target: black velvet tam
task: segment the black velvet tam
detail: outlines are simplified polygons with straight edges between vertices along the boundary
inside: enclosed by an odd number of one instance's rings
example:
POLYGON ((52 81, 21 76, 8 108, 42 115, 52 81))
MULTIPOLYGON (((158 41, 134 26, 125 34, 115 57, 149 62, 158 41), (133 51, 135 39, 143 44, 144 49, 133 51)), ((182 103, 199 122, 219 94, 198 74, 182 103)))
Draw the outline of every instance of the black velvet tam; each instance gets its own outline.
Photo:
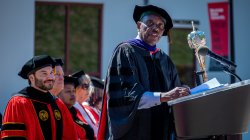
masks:
POLYGON ((64 64, 63 60, 60 58, 54 58, 55 64, 55 66, 63 66, 64 64))
POLYGON ((71 75, 73 77, 79 78, 84 75, 85 75, 85 72, 83 70, 79 70, 81 71, 76 72, 71 75))
POLYGON ((136 23, 139 21, 140 21, 142 14, 146 12, 151 12, 159 14, 160 16, 166 20, 165 28, 165 32, 164 30, 163 36, 166 36, 168 32, 173 26, 172 20, 168 13, 163 9, 153 5, 140 6, 136 5, 134 9, 133 18, 136 23))
POLYGON ((78 84, 78 78, 70 76, 64 76, 64 85, 68 84, 72 84, 76 87, 78 84))
POLYGON ((93 83, 93 86, 101 89, 104 89, 104 81, 103 80, 93 76, 89 77, 91 78, 91 82, 93 83))
POLYGON ((21 70, 18 74, 18 75, 24 79, 28 79, 28 75, 31 74, 31 73, 36 71, 47 66, 51 66, 53 67, 55 66, 55 62, 53 58, 47 55, 38 55, 40 56, 35 56, 31 59, 25 63, 21 70))

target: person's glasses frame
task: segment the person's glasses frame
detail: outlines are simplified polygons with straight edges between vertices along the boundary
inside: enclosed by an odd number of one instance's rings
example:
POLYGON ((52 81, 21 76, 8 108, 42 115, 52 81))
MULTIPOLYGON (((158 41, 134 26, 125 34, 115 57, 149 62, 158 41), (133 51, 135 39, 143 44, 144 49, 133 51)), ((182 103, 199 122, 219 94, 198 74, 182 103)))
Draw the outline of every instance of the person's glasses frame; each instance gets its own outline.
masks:
POLYGON ((165 30, 165 25, 163 24, 156 24, 152 21, 145 21, 147 22, 140 21, 143 25, 149 28, 157 27, 158 29, 162 31, 165 30))
POLYGON ((80 86, 84 89, 89 89, 90 88, 90 84, 87 84, 85 83, 80 86))

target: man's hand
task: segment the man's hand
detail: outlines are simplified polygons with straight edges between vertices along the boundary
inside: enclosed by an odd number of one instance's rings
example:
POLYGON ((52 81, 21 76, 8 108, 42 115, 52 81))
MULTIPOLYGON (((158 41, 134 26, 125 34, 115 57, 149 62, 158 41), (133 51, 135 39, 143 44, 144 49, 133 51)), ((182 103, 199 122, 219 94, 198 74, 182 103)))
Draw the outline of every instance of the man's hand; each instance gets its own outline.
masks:
POLYGON ((189 95, 190 91, 190 89, 186 87, 177 87, 167 92, 162 92, 161 94, 160 101, 163 102, 168 102, 168 101, 176 99, 182 97, 189 95))

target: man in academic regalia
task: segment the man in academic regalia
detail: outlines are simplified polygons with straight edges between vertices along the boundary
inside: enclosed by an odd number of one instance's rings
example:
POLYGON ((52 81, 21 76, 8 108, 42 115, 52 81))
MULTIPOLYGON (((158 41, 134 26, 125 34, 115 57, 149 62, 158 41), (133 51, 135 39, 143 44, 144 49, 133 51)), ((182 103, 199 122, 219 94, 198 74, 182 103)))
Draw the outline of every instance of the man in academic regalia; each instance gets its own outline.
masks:
POLYGON ((56 96, 63 90, 64 86, 64 75, 63 66, 62 68, 63 64, 64 64, 62 59, 60 58, 54 58, 55 63, 54 72, 55 78, 55 82, 53 87, 50 91, 50 93, 56 96))
POLYGON ((189 89, 181 86, 181 85, 176 68, 168 55, 158 48, 156 45, 159 41, 161 37, 167 35, 169 30, 173 27, 171 18, 165 10, 152 5, 148 5, 146 6, 135 6, 133 17, 137 25, 138 32, 138 36, 134 39, 119 44, 114 51, 108 69, 105 85, 105 90, 100 125, 98 135, 98 140, 108 139, 113 140, 170 140, 175 138, 173 115, 171 109, 166 102, 189 94, 189 89))
POLYGON ((79 140, 93 140, 95 139, 94 135, 94 131, 92 127, 89 125, 88 125, 86 121, 82 116, 79 110, 73 106, 75 104, 76 100, 76 87, 78 84, 78 79, 74 77, 70 76, 64 76, 64 88, 60 94, 58 96, 65 104, 70 111, 71 114, 75 124, 77 131, 79 140))
MULTIPOLYGON (((1 137, 1 133, 2 121, 2 115, 0 111, 0 135, 1 137)), ((1 138, 0 136, 0 140, 3 140, 1 138)))
POLYGON ((53 70, 55 63, 54 59, 47 55, 42 55, 38 56, 35 56, 27 62, 24 65, 18 75, 24 79, 27 79, 29 83, 29 86, 20 91, 10 99, 5 110, 1 135, 2 140, 8 139, 13 140, 11 139, 25 140, 23 139, 32 140, 77 140, 77 135, 73 120, 70 113, 67 108, 61 100, 54 96, 48 91, 52 89, 54 84, 55 78, 53 70))
POLYGON ((84 74, 86 73, 82 70, 72 74, 72 77, 74 77, 78 79, 78 84, 76 88, 76 102, 74 105, 74 107, 78 109, 83 117, 87 122, 93 129, 95 134, 95 137, 97 137, 98 128, 99 124, 99 114, 89 105, 88 101, 90 97, 94 90, 93 84, 92 84, 90 76, 86 74, 84 74))

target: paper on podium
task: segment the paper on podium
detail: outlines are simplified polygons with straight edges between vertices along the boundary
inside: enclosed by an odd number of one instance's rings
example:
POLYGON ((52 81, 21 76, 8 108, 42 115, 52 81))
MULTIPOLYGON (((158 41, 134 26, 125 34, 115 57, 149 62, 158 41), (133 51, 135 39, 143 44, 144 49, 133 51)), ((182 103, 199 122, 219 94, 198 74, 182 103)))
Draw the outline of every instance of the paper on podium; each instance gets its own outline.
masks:
POLYGON ((223 86, 223 84, 220 84, 216 78, 214 78, 210 80, 194 88, 190 90, 192 95, 193 94, 194 94, 205 91, 219 87, 223 86))

